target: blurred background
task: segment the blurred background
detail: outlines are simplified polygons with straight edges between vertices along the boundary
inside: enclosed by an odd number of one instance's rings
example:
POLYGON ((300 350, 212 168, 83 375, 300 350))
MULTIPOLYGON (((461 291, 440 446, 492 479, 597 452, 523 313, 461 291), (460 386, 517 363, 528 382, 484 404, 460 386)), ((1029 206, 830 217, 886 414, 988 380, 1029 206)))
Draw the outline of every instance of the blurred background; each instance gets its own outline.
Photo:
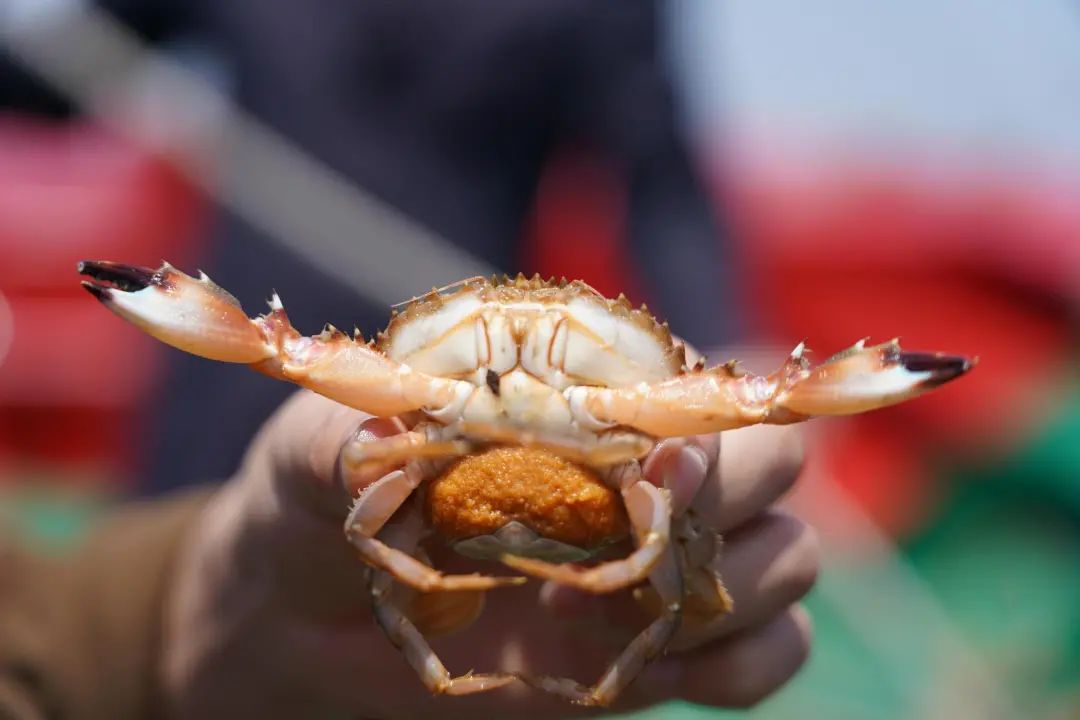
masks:
MULTIPOLYGON (((85 257, 205 269, 254 313, 275 286, 301 331, 316 333, 324 321, 376 331, 392 303, 472 274, 517 270, 582 278, 609 295, 625 290, 702 348, 740 348, 752 371, 771 371, 759 358, 804 339, 824 357, 864 336, 981 357, 978 371, 926 398, 859 418, 813 422, 809 465, 789 504, 821 530, 826 566, 809 600, 817 639, 810 663, 784 691, 744 715, 755 718, 1080 718, 1080 388, 1077 359, 1080 260, 1080 7, 1064 0, 1006 4, 822 0, 811 11, 793 0, 588 3, 376 2, 321 4, 112 0, 106 12, 75 0, 0 0, 0 452, 0 522, 50 551, 65 552, 113 499, 228 477, 246 440, 288 390, 256 375, 169 352, 103 310, 79 288, 73 265, 85 257)), ((729 714, 674 704, 634 718, 715 718, 729 714)))

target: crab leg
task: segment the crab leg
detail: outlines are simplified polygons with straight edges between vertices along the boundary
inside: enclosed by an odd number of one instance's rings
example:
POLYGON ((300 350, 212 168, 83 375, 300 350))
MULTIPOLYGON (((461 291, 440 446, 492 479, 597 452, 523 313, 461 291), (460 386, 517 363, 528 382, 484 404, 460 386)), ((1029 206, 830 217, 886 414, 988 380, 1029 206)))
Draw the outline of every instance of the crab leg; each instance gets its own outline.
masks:
MULTIPOLYGON (((492 690, 513 682, 517 677, 509 673, 479 674, 470 673, 457 677, 452 677, 422 634, 397 605, 392 595, 392 577, 390 573, 372 569, 369 581, 373 613, 376 620, 394 646, 400 649, 410 665, 430 692, 439 694, 462 695, 492 690)), ((381 535, 391 551, 408 557, 419 541, 423 530, 421 522, 406 522, 387 527, 381 535)))
POLYGON ((237 300, 203 274, 195 279, 165 263, 157 270, 109 262, 86 261, 79 263, 78 271, 89 279, 81 284, 116 314, 169 345, 209 359, 249 364, 255 369, 276 378, 291 381, 341 403, 375 415, 392 416, 423 408, 438 409, 462 405, 474 388, 470 383, 429 376, 392 360, 329 326, 320 336, 302 337, 291 325, 276 293, 270 303, 271 311, 255 320, 247 317, 237 300))
POLYGON ((681 620, 684 589, 680 564, 674 545, 668 545, 648 579, 661 600, 660 615, 626 647, 604 673, 596 684, 588 688, 570 679, 539 676, 519 675, 523 681, 539 689, 568 699, 579 705, 608 707, 641 672, 647 664, 663 653, 676 632, 681 620))
MULTIPOLYGON (((731 613, 734 608, 734 602, 724 585, 716 567, 721 549, 721 539, 718 533, 703 525, 690 511, 674 518, 672 523, 673 543, 683 576, 684 588, 683 612, 680 625, 687 638, 700 637, 701 632, 718 618, 731 613)), ((653 614, 661 612, 663 601, 653 587, 641 587, 634 590, 634 596, 643 609, 653 614)), ((680 638, 675 638, 669 648, 680 648, 680 638)))
POLYGON ((732 364, 686 374, 666 381, 623 388, 576 386, 564 391, 575 416, 581 423, 631 426, 658 438, 717 432, 759 423, 785 424, 804 420, 812 416, 855 414, 905 401, 968 372, 975 362, 963 357, 902 351, 896 340, 868 348, 862 341, 812 369, 803 356, 804 346, 800 343, 781 369, 765 377, 738 373, 732 364))
POLYGON ((726 615, 733 611, 734 603, 714 566, 722 549, 722 539, 718 533, 704 524, 691 509, 673 520, 673 533, 680 556, 686 587, 686 610, 688 614, 706 617, 710 620, 719 615, 726 615))
POLYGON ((408 554, 387 545, 377 538, 377 534, 420 484, 422 476, 415 461, 406 464, 405 469, 389 473, 362 491, 347 518, 345 528, 347 537, 359 551, 362 559, 370 565, 388 572, 401 582, 423 592, 469 590, 485 590, 501 586, 522 584, 526 578, 514 577, 489 577, 478 574, 464 575, 444 575, 408 554))
POLYGON ((505 555, 500 558, 501 562, 515 569, 530 575, 597 594, 612 592, 644 580, 658 563, 669 543, 671 508, 668 493, 642 478, 639 464, 635 461, 625 464, 622 495, 636 539, 637 549, 624 559, 607 562, 585 569, 571 565, 550 563, 536 559, 505 555))
POLYGON ((647 455, 656 442, 638 433, 616 431, 597 436, 591 434, 579 435, 563 435, 530 431, 518 427, 471 421, 460 421, 446 428, 450 432, 489 442, 494 442, 549 449, 561 457, 597 468, 619 465, 631 460, 637 460, 647 455))
POLYGON ((429 459, 448 458, 467 454, 472 448, 472 443, 459 439, 441 440, 435 432, 428 433, 429 426, 420 425, 410 431, 374 440, 355 440, 346 444, 342 451, 342 459, 347 472, 356 472, 372 466, 391 467, 411 459, 425 458, 429 459))

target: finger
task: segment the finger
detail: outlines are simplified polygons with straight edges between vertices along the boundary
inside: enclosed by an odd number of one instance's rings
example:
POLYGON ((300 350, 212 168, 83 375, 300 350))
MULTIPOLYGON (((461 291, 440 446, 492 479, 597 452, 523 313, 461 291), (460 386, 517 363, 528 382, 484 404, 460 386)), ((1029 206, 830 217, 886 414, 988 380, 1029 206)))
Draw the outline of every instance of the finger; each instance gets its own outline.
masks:
POLYGON ((305 389, 290 396, 266 423, 253 443, 245 459, 243 473, 273 483, 272 489, 281 499, 284 510, 297 509, 335 518, 343 518, 347 508, 347 498, 337 476, 337 458, 340 447, 368 415, 339 404, 305 389))
POLYGON ((719 458, 694 500, 693 506, 707 524, 724 533, 744 523, 780 498, 794 483, 801 469, 803 454, 800 433, 796 426, 754 426, 724 433, 719 458))
POLYGON ((809 616, 801 606, 793 606, 778 617, 763 625, 749 629, 725 641, 698 651, 688 656, 667 658, 656 670, 657 676, 670 687, 674 685, 678 695, 692 702, 723 707, 750 707, 774 692, 792 677, 808 658, 812 635, 812 624, 809 616))
MULTIPOLYGON (((398 419, 375 418, 306 390, 295 393, 285 402, 268 422, 253 445, 245 464, 247 470, 253 470, 271 479, 286 511, 293 509, 318 515, 339 522, 344 518, 355 487, 347 487, 340 466, 340 451, 349 439, 373 440, 402 432, 405 428, 398 419)), ((361 487, 378 478, 350 477, 350 485, 361 487)))
MULTIPOLYGON (((693 602, 687 602, 679 631, 669 645, 670 651, 686 651, 768 621, 805 596, 816 580, 820 566, 820 552, 816 534, 809 525, 786 513, 775 511, 763 515, 734 533, 726 540, 719 559, 715 566, 734 602, 734 613, 711 616, 695 612, 693 602)), ((619 593, 598 596, 551 584, 543 588, 540 595, 541 607, 561 620, 584 624, 583 631, 598 636, 614 632, 626 641, 639 630, 645 613, 652 619, 660 608, 654 591, 648 588, 641 590, 642 595, 619 593)))
POLYGON ((238 551, 273 567, 273 579, 282 603, 307 616, 328 617, 351 616, 365 607, 367 596, 363 575, 364 566, 344 537, 342 525, 350 503, 339 468, 339 456, 344 443, 354 436, 370 437, 401 432, 396 423, 374 418, 307 391, 300 391, 289 398, 266 424, 247 455, 237 484, 249 530, 242 535, 238 551))
POLYGON ((710 472, 715 468, 717 460, 718 436, 702 436, 702 438, 675 438, 667 439, 658 444, 643 463, 642 470, 644 477, 657 486, 665 488, 671 493, 672 512, 675 517, 685 512, 701 489, 710 472))
POLYGON ((347 444, 372 442, 404 432, 407 428, 399 418, 388 418, 374 417, 363 421, 346 442, 339 446, 339 452, 336 464, 339 479, 339 484, 350 498, 354 498, 359 492, 389 473, 401 468, 403 463, 394 461, 382 462, 364 462, 361 467, 349 468, 342 455, 347 444))
POLYGON ((671 645, 672 650, 692 648, 763 623, 806 595, 816 580, 820 566, 820 550, 816 534, 810 526, 793 516, 774 510, 763 515, 726 538, 717 567, 726 587, 733 599, 735 609, 732 614, 709 618, 687 614, 680 632, 671 645))

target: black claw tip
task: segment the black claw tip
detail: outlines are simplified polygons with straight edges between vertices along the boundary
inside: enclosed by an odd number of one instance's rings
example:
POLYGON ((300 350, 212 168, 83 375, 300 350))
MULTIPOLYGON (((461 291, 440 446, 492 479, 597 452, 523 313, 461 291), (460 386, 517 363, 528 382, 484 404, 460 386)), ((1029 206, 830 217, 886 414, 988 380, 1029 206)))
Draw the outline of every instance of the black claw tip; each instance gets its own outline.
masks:
POLYGON ((942 384, 962 375, 972 368, 973 362, 966 357, 927 353, 901 352, 898 360, 904 368, 912 372, 929 372, 934 374, 924 382, 923 386, 934 386, 942 384))
POLYGON ((100 301, 104 303, 108 302, 110 299, 108 291, 108 288, 103 287, 87 281, 82 281, 81 285, 96 298, 100 301))
POLYGON ((126 292, 136 292, 149 286, 154 280, 155 272, 146 268, 104 261, 80 261, 77 266, 78 273, 96 280, 105 288, 112 288, 126 292))

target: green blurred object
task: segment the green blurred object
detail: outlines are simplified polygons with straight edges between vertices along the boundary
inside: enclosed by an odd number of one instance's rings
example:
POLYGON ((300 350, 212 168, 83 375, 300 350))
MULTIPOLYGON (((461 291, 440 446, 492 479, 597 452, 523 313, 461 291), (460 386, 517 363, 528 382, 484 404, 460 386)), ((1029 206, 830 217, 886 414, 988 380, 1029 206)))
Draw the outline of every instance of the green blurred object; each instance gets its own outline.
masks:
POLYGON ((1080 392, 1071 387, 1060 410, 1020 452, 994 465, 951 466, 942 476, 946 487, 955 488, 932 525, 904 549, 902 559, 930 591, 950 622, 953 631, 978 662, 1004 703, 995 707, 978 689, 969 667, 952 660, 934 627, 891 612, 883 613, 875 639, 859 634, 833 601, 839 596, 852 603, 873 595, 887 569, 877 566, 827 568, 806 603, 815 621, 815 643, 809 663, 783 691, 749 711, 719 711, 678 702, 623 716, 637 720, 713 720, 724 718, 775 720, 827 718, 831 720, 912 720, 919 718, 1065 719, 1080 716, 1080 392))
POLYGON ((0 494, 0 528, 24 542, 31 548, 48 554, 63 553, 75 548, 95 522, 113 503, 112 497, 94 489, 95 483, 78 482, 73 488, 68 482, 54 483, 38 478, 30 482, 14 483, 0 494))

